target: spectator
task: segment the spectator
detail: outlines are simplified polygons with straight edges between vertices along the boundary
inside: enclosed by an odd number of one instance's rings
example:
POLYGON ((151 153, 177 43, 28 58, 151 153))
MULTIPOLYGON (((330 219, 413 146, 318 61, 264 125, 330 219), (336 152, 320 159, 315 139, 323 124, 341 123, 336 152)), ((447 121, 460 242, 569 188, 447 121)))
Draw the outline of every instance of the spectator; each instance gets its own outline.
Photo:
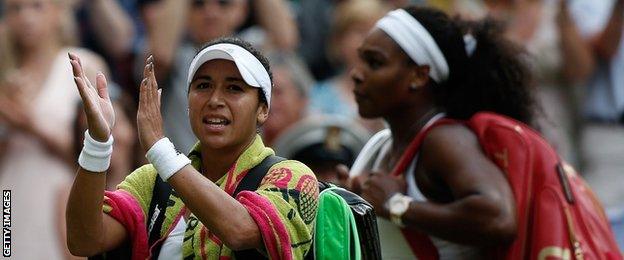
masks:
MULTIPOLYGON (((331 37, 332 23, 334 19, 336 6, 345 1, 341 0, 300 0, 295 2, 294 7, 297 17, 297 22, 299 29, 301 41, 298 52, 306 63, 316 80, 321 81, 326 80, 341 72, 339 64, 333 64, 329 55, 330 52, 328 43, 331 37)), ((409 2, 422 4, 425 0, 383 0, 394 7, 399 7, 404 5, 409 2)), ((369 12, 374 10, 366 10, 369 12)))
POLYGON ((332 61, 341 63, 341 72, 336 76, 328 80, 321 82, 312 88, 310 96, 310 111, 314 114, 327 114, 343 116, 348 120, 358 120, 372 132, 375 132, 383 128, 383 122, 379 120, 367 120, 360 118, 357 114, 357 106, 355 102, 355 97, 353 93, 353 83, 348 74, 348 70, 356 64, 358 58, 357 49, 368 32, 373 26, 376 21, 383 16, 387 9, 379 0, 349 0, 338 5, 335 11, 333 19, 331 40, 329 44, 332 61))
POLYGON ((272 105, 270 113, 271 116, 262 127, 262 135, 267 145, 273 146, 274 142, 282 133, 286 131, 293 125, 308 116, 307 108, 309 92, 311 87, 314 82, 310 74, 304 64, 296 56, 283 53, 278 53, 268 56, 274 72, 274 88, 272 92, 271 101, 272 105))
MULTIPOLYGON (((129 94, 133 94, 135 85, 132 81, 132 64, 133 58, 137 55, 139 50, 138 45, 142 44, 141 39, 143 33, 139 13, 139 5, 148 1, 144 0, 79 0, 75 2, 76 7, 75 15, 79 25, 78 30, 80 38, 80 45, 102 55, 111 69, 112 79, 121 86, 122 89, 129 94)), ((144 48, 140 48, 141 53, 144 48)))
POLYGON ((79 13, 78 18, 83 21, 80 28, 81 36, 84 45, 93 49, 100 50, 102 55, 109 57, 113 60, 118 60, 123 58, 131 52, 132 45, 135 38, 135 30, 132 19, 127 11, 123 7, 120 0, 94 0, 89 1, 81 0, 78 4, 79 13))
POLYGON ((580 123, 576 107, 576 99, 577 87, 584 84, 594 69, 594 61, 589 47, 582 38, 570 13, 567 1, 539 0, 523 0, 521 1, 485 1, 485 5, 491 16, 502 21, 506 26, 506 37, 517 44, 526 48, 528 61, 536 82, 536 98, 542 110, 537 118, 540 131, 558 151, 564 159, 578 165, 577 144, 574 140, 578 140, 580 123))
POLYGON ((320 81, 327 79, 336 75, 338 70, 335 65, 330 62, 327 55, 328 51, 328 43, 331 27, 331 23, 335 7, 337 0, 300 0, 297 4, 297 22, 300 34, 301 42, 298 52, 306 63, 313 75, 315 79, 320 81))
POLYGON ((370 136, 367 130, 355 122, 342 120, 343 118, 333 116, 322 115, 318 116, 312 116, 300 121, 282 133, 275 142, 274 148, 277 155, 299 161, 310 167, 317 177, 318 180, 336 184, 340 186, 345 186, 348 178, 348 169, 353 163, 358 154, 370 136))
POLYGON ((573 2, 572 6, 577 23, 586 40, 592 47, 592 51, 598 62, 598 67, 584 90, 585 96, 582 109, 585 121, 585 125, 582 130, 582 151, 586 166, 583 171, 586 175, 587 180, 592 186, 597 187, 596 192, 598 196, 608 209, 610 220, 620 248, 624 248, 624 205, 621 199, 624 195, 620 185, 624 180, 622 173, 624 157, 624 77, 621 73, 624 69, 624 42, 623 38, 624 24, 624 1, 620 0, 602 1, 588 1, 581 0, 573 2))
POLYGON ((578 25, 587 42, 591 44, 593 53, 598 61, 598 66, 585 89, 585 98, 582 105, 582 111, 586 123, 583 129, 582 144, 583 157, 586 161, 586 166, 583 171, 587 176, 588 182, 595 187, 601 187, 595 190, 607 208, 621 206, 624 193, 620 184, 624 179, 622 173, 624 166, 624 77, 624 40, 622 40, 624 28, 624 0, 600 1, 590 1, 578 0, 573 3, 573 10, 578 25))
POLYGON ((67 1, 57 0, 6 0, 4 14, 6 29, 2 39, 4 45, 0 49, 7 52, 0 54, 0 67, 4 76, 0 81, 0 120, 8 129, 5 137, 7 142, 3 157, 0 162, 0 183, 3 189, 13 190, 12 210, 15 214, 13 219, 12 256, 18 259, 62 259, 66 250, 65 239, 59 239, 58 224, 64 215, 57 215, 56 202, 64 199, 58 195, 59 188, 67 187, 73 175, 70 160, 72 152, 72 122, 76 116, 73 104, 79 100, 79 94, 71 87, 73 80, 67 58, 68 51, 79 53, 84 57, 84 65, 87 75, 94 77, 97 71, 105 71, 105 66, 102 60, 94 54, 83 49, 71 47, 76 38, 71 13, 67 1))

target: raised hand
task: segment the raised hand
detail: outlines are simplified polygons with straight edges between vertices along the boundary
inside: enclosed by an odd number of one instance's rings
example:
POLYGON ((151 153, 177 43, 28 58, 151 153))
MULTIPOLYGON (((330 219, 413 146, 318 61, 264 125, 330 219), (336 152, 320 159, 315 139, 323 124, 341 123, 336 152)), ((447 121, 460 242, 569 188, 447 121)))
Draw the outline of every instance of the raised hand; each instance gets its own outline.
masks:
POLYGON ((162 118, 160 110, 161 103, 160 101, 161 91, 158 87, 154 72, 154 60, 152 55, 150 55, 146 62, 144 69, 144 78, 141 83, 140 88, 139 104, 137 114, 137 124, 139 139, 142 147, 146 152, 155 143, 160 139, 164 137, 162 118))
POLYGON ((89 133, 95 140, 102 142, 106 142, 111 134, 115 119, 115 115, 111 101, 108 93, 106 77, 100 72, 96 78, 96 87, 94 87, 85 75, 79 58, 76 54, 69 53, 69 57, 73 72, 75 82, 81 97, 83 103, 88 125, 89 133))

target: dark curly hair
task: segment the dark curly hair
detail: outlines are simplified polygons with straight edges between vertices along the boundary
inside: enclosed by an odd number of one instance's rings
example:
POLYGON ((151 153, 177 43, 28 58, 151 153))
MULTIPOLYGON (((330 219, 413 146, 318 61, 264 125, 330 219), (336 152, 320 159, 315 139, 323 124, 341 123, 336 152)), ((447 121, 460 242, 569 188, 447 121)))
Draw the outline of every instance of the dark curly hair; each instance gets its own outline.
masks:
MULTIPOLYGON (((258 50, 252 46, 252 44, 239 38, 233 37, 223 37, 211 41, 202 46, 196 53, 195 55, 199 54, 204 49, 216 44, 227 43, 237 45, 243 48, 251 53, 255 57, 259 60, 268 73, 271 81, 271 85, 273 85, 273 76, 268 59, 258 50)), ((259 97, 260 103, 268 104, 266 97, 263 93, 259 97)), ((262 91, 261 88, 257 90, 262 91)))
POLYGON ((411 6, 404 9, 411 15, 419 21, 430 33, 441 50, 449 65, 449 78, 444 82, 437 83, 431 80, 433 96, 437 105, 445 110, 449 117, 460 119, 467 119, 477 112, 482 111, 490 111, 508 116, 533 126, 533 116, 535 112, 531 86, 532 78, 530 71, 523 58, 524 50, 503 37, 501 25, 489 18, 474 22, 464 21, 458 18, 452 19, 441 11, 432 8, 411 6), (465 34, 471 34, 477 41, 476 50, 469 56, 466 52, 464 38, 465 34))

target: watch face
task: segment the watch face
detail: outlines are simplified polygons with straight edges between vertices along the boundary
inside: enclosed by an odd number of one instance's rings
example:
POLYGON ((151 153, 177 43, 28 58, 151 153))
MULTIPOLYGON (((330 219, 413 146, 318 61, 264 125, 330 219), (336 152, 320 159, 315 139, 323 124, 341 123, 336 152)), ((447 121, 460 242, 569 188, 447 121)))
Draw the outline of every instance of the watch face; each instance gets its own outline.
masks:
POLYGON ((400 196, 395 196, 391 198, 389 208, 390 213, 394 215, 402 215, 408 208, 409 204, 409 200, 405 200, 402 195, 398 195, 400 196))

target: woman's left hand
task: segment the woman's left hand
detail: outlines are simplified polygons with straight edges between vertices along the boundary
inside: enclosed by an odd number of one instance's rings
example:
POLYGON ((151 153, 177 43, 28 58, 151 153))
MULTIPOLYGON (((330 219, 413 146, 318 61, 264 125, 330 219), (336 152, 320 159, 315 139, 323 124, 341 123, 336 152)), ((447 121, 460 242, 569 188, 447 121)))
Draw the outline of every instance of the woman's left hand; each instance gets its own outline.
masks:
POLYGON ((153 56, 150 55, 146 62, 144 70, 144 78, 141 83, 140 88, 139 104, 137 114, 137 124, 139 139, 141 145, 144 151, 148 151, 157 141, 164 137, 162 118, 160 110, 161 102, 160 103, 161 92, 157 84, 154 73, 154 63, 153 56))
POLYGON ((373 206, 376 213, 379 216, 387 218, 389 217, 389 213, 385 206, 386 201, 395 193, 405 193, 407 186, 404 178, 391 176, 387 174, 379 173, 370 173, 368 178, 361 187, 362 191, 361 196, 373 206))

